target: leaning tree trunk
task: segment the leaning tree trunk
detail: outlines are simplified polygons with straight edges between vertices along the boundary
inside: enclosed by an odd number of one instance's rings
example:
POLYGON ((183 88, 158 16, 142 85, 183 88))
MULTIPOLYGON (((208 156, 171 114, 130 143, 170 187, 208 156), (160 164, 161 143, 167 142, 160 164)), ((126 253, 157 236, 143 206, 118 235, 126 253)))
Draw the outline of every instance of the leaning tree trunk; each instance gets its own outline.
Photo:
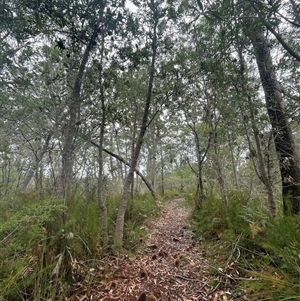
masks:
MULTIPOLYGON (((154 189, 149 182, 137 168, 136 166, 134 172, 140 177, 149 190, 154 199, 156 199, 157 198, 156 193, 154 189)), ((119 162, 124 163, 125 165, 130 167, 130 163, 129 163, 124 159, 118 155, 104 148, 102 148, 102 151, 106 153, 112 157, 116 158, 119 162)), ((95 142, 90 140, 87 136, 81 133, 80 132, 80 136, 86 140, 87 140, 93 145, 99 149, 100 149, 100 146, 96 143, 95 142)))
POLYGON ((146 100, 141 126, 137 141, 134 149, 128 173, 125 179, 124 187, 121 201, 119 206, 117 215, 115 232, 114 237, 114 244, 117 249, 121 249, 123 242, 124 230, 125 214, 127 206, 128 201, 130 196, 130 192, 133 176, 135 170, 145 134, 147 129, 148 123, 148 118, 150 110, 155 70, 155 65, 157 50, 157 30, 158 20, 155 20, 153 31, 152 50, 152 54, 150 70, 149 77, 148 88, 146 100))
POLYGON ((74 154, 75 140, 76 134, 79 124, 80 102, 80 95, 82 83, 83 74, 87 64, 91 50, 95 44, 95 40, 97 36, 97 27, 96 25, 93 34, 86 48, 81 61, 75 80, 71 95, 69 105, 68 103, 69 111, 69 119, 66 126, 64 134, 64 139, 62 153, 62 172, 61 176, 62 184, 62 196, 66 203, 67 192, 69 191, 73 176, 74 154))
POLYGON ((282 184, 282 193, 284 212, 287 213, 300 214, 300 171, 299 162, 291 129, 290 125, 284 112, 282 95, 280 86, 277 80, 271 56, 266 37, 262 31, 260 31, 253 37, 252 42, 255 52, 256 60, 259 71, 262 84, 264 91, 266 104, 273 131, 275 146, 279 162, 282 184))

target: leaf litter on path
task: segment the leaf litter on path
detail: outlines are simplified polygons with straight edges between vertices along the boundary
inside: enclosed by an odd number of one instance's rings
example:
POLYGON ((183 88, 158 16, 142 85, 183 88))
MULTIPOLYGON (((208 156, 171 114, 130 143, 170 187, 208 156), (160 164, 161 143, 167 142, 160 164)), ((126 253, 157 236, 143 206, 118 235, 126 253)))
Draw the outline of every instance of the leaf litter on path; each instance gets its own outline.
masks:
POLYGON ((89 300, 94 300, 111 301, 115 300, 134 301, 153 301, 157 300, 162 301, 190 301, 199 300, 214 301, 239 300, 234 298, 229 298, 230 293, 218 289, 218 285, 214 287, 210 284, 212 276, 209 271, 209 266, 207 261, 204 257, 205 252, 201 246, 201 240, 197 240, 193 239, 193 234, 189 227, 187 220, 189 209, 185 204, 185 199, 175 199, 167 202, 166 206, 160 218, 151 223, 148 237, 141 247, 134 259, 125 256, 118 258, 109 258, 105 263, 109 268, 109 281, 103 281, 85 289, 84 293, 77 297, 68 299, 69 301, 78 300, 82 301, 89 300))

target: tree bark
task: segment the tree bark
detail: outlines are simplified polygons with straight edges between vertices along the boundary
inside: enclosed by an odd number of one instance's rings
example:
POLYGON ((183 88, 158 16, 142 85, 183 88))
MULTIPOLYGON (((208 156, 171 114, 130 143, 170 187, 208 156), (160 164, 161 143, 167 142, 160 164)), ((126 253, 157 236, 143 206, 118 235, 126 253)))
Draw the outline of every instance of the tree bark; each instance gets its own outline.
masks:
MULTIPOLYGON (((247 97, 247 103, 249 108, 251 127, 253 132, 256 149, 253 148, 249 133, 248 132, 248 119, 244 113, 244 109, 240 104, 239 107, 241 113, 245 131, 246 136, 248 143, 250 154, 249 156, 252 161, 253 166, 256 174, 259 179, 263 184, 267 193, 268 199, 269 211, 271 216, 274 217, 276 216, 276 204, 274 198, 273 188, 271 179, 270 168, 269 164, 264 160, 264 158, 261 141, 259 135, 259 130, 256 124, 253 100, 249 94, 247 97)), ((242 53, 241 49, 239 49, 239 54, 240 68, 239 73, 242 80, 240 89, 234 81, 235 88, 238 95, 241 94, 243 98, 244 92, 248 90, 247 84, 248 80, 247 69, 247 65, 242 53)))
MULTIPOLYGON (((284 39, 280 33, 275 30, 273 26, 269 23, 261 12, 259 8, 257 7, 253 1, 253 0, 248 1, 250 2, 253 8, 259 17, 260 19, 269 31, 275 36, 278 41, 287 52, 298 61, 300 62, 300 57, 299 53, 298 53, 292 49, 284 39)), ((297 12, 297 10, 295 11, 294 9, 294 12, 297 12)))
POLYGON ((272 183, 270 177, 269 178, 270 173, 267 172, 265 161, 263 157, 263 153, 259 136, 259 131, 256 125, 255 118, 252 105, 252 100, 250 96, 248 96, 248 100, 250 107, 250 115, 251 123, 254 135, 255 142, 257 153, 258 166, 258 170, 254 170, 259 171, 257 174, 260 179, 265 186, 266 191, 268 197, 269 211, 272 217, 276 217, 276 204, 274 198, 273 188, 272 183))
POLYGON ((62 152, 62 172, 61 176, 62 186, 62 196, 66 203, 67 192, 72 188, 70 187, 72 180, 73 176, 74 154, 76 131, 77 133, 80 110, 80 95, 83 75, 88 61, 91 50, 95 44, 95 41, 97 34, 96 28, 99 26, 95 26, 95 28, 91 38, 85 49, 79 68, 77 73, 72 91, 70 98, 69 106, 69 118, 66 127, 64 135, 64 140, 62 152))
POLYGON ((119 206, 114 237, 114 245, 118 250, 123 246, 124 226, 124 222, 127 205, 130 195, 130 190, 132 182, 134 170, 135 170, 145 134, 147 129, 148 123, 148 118, 150 110, 150 105, 151 103, 153 86, 155 70, 155 65, 157 50, 157 33, 158 17, 154 22, 153 30, 152 47, 152 53, 147 93, 143 116, 140 130, 136 144, 133 153, 128 173, 125 180, 123 192, 121 201, 119 206))
POLYGON ((199 136, 194 125, 193 129, 191 126, 190 128, 192 129, 194 136, 196 153, 197 161, 197 179, 198 183, 197 184, 197 188, 198 196, 196 206, 199 209, 201 209, 204 201, 205 200, 205 196, 203 183, 202 168, 202 164, 206 155, 207 151, 202 157, 201 154, 200 143, 199 136))
POLYGON ((217 145, 216 141, 216 137, 215 137, 213 145, 214 147, 214 155, 215 153, 214 160, 217 173, 217 180, 219 184, 221 192, 222 199, 226 207, 228 206, 228 200, 226 186, 226 181, 223 164, 222 163, 220 159, 220 154, 219 154, 217 145))
MULTIPOLYGON (((101 226, 100 235, 101 233, 100 241, 102 240, 103 244, 103 248, 106 250, 108 247, 108 232, 107 213, 107 209, 103 195, 103 152, 102 150, 104 142, 104 138, 106 122, 106 111, 105 100, 103 80, 103 73, 101 68, 100 74, 99 72, 100 91, 101 111, 102 115, 101 122, 98 153, 98 186, 97 192, 98 204, 100 211, 101 226)), ((102 66, 104 55, 104 33, 102 33, 101 38, 101 54, 100 63, 102 66)))
POLYGON ((231 164, 233 173, 233 185, 235 189, 239 189, 239 186, 237 172, 236 160, 235 158, 234 149, 231 138, 231 133, 230 135, 229 130, 227 133, 229 149, 230 149, 231 164))
POLYGON ((264 91, 266 104, 268 113, 273 130, 275 146, 279 162, 282 186, 282 193, 284 212, 287 213, 300 214, 300 172, 299 161, 290 125, 284 112, 282 96, 280 86, 277 80, 271 56, 266 37, 262 31, 258 31, 252 39, 252 43, 255 51, 256 60, 260 75, 261 81, 264 91))

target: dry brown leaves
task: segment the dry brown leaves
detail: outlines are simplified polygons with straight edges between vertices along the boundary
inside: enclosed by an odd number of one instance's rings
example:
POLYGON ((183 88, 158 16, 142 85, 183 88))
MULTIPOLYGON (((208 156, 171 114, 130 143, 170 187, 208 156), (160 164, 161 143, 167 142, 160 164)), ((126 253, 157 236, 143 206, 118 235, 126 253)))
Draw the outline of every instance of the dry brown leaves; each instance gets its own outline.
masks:
POLYGON ((208 264, 204 256, 205 253, 201 246, 201 242, 194 239, 186 221, 188 210, 184 205, 184 200, 180 199, 176 199, 169 202, 160 218, 153 223, 147 240, 135 258, 131 260, 129 257, 115 258, 109 258, 100 265, 98 271, 90 271, 90 277, 99 275, 99 271, 108 277, 107 281, 103 280, 89 288, 86 284, 83 289, 78 288, 79 295, 68 299, 69 301, 77 300, 81 301, 94 300, 112 301, 115 300, 138 301, 173 300, 189 301, 198 300, 214 301, 225 300, 245 300, 232 297, 231 294, 220 289, 218 284, 214 286, 210 285, 212 277, 208 271, 208 264))

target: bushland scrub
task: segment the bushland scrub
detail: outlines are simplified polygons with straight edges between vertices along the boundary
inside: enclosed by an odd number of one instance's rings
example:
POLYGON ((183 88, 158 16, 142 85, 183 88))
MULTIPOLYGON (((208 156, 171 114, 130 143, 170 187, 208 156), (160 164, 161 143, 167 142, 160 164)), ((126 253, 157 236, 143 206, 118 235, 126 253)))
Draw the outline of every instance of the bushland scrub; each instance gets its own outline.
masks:
MULTIPOLYGON (((103 250, 99 235, 101 224, 98 205, 96 200, 75 196, 68 200, 68 207, 65 207, 60 199, 49 195, 42 198, 33 193, 27 193, 16 196, 8 201, 1 200, 0 249, 0 300, 40 300, 45 299, 60 300, 72 292, 73 284, 85 278, 91 269, 103 258, 113 250, 103 250)), ((141 227, 146 218, 156 215, 158 210, 156 203, 150 195, 138 195, 130 200, 126 216, 125 248, 131 252, 135 252, 140 245, 140 241, 146 233, 141 227)), ((116 209, 120 200, 118 195, 106 196, 109 225, 109 236, 111 237, 114 227, 114 222, 116 215, 116 209)))
MULTIPOLYGON (((175 300, 179 296, 190 299, 205 300, 263 300, 299 300, 300 290, 298 278, 300 262, 299 255, 300 246, 299 229, 300 221, 298 216, 279 216, 275 218, 270 217, 264 205, 266 201, 258 197, 250 199, 244 191, 230 191, 227 206, 219 197, 209 192, 201 210, 195 209, 195 200, 193 192, 182 194, 169 191, 166 195, 166 200, 155 201, 150 195, 137 195, 129 202, 126 214, 124 249, 122 253, 113 253, 114 249, 103 250, 100 235, 101 222, 97 200, 75 195, 68 200, 68 207, 63 206, 60 198, 49 195, 39 196, 33 193, 20 194, 9 200, 1 200, 0 251, 0 300, 60 300, 64 299, 97 297, 106 298, 121 296, 125 300, 135 300, 152 296, 153 300, 166 300, 171 297, 175 300)), ((105 196, 108 213, 110 246, 120 195, 105 196)))
POLYGON ((191 217, 191 222, 196 235, 203 237, 206 251, 208 255, 212 272, 216 275, 220 288, 234 290, 234 292, 246 292, 247 300, 299 300, 300 292, 299 276, 300 272, 300 258, 299 254, 300 246, 300 216, 286 216, 280 215, 275 218, 270 217, 264 207, 265 200, 257 197, 249 199, 243 191, 233 191, 229 194, 228 206, 214 194, 209 194, 203 205, 202 210, 194 211, 191 217))

